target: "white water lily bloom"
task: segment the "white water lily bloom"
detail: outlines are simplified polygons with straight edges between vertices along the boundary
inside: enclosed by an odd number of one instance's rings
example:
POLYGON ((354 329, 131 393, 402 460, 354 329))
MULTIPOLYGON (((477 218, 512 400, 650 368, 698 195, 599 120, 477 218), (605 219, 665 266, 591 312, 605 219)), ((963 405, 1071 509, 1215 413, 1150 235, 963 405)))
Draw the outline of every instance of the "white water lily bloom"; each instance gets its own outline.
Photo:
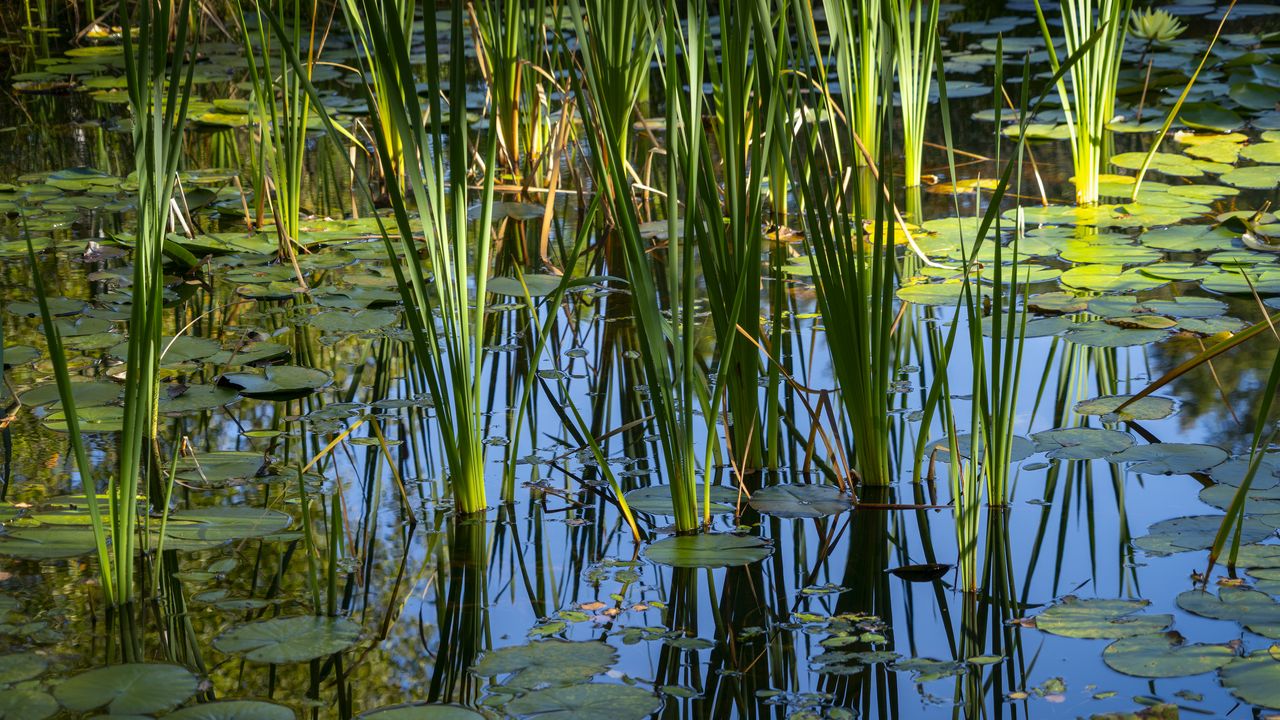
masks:
POLYGON ((1186 30, 1186 26, 1167 11, 1159 9, 1136 10, 1132 16, 1130 32, 1136 37, 1149 42, 1168 42, 1178 37, 1186 30))

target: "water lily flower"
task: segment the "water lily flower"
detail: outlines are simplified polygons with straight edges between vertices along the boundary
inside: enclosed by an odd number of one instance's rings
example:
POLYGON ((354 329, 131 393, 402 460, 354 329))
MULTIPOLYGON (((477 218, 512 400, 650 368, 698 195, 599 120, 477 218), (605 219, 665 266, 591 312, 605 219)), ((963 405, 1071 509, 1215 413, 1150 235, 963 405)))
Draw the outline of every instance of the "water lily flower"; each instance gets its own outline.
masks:
POLYGON ((1136 37, 1151 43, 1163 43, 1171 41, 1179 36, 1186 30, 1186 26, 1165 10, 1159 9, 1136 10, 1132 17, 1130 32, 1136 37))

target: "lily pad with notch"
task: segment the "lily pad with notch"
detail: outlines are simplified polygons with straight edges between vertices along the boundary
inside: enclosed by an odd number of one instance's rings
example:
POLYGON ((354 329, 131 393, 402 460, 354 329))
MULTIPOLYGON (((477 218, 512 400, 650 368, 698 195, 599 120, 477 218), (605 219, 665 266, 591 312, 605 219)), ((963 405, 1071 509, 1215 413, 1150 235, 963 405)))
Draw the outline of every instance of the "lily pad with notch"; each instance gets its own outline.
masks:
MULTIPOLYGON (((670 485, 654 485, 648 487, 640 488, 627 492, 625 498, 628 505, 633 511, 657 515, 675 515, 670 485)), ((709 491, 711 502, 710 511, 716 514, 735 512, 739 497, 738 489, 720 485, 713 485, 709 491)), ((699 487, 695 490, 700 509, 703 499, 703 488, 699 487)))
POLYGON ((182 456, 177 461, 175 479, 185 485, 205 489, 222 488, 241 485, 251 480, 265 469, 266 461, 262 453, 242 451, 215 451, 182 456))
POLYGON ((1219 678, 1223 686, 1233 695, 1243 701, 1253 705, 1275 709, 1280 709, 1280 654, 1274 647, 1266 649, 1258 649, 1233 661, 1219 670, 1219 678))
POLYGON ((216 701, 189 706, 164 716, 170 720, 296 720, 296 715, 293 710, 285 706, 260 700, 232 700, 216 701))
POLYGON ((1117 639, 1162 632, 1172 624, 1174 616, 1167 614, 1137 614, 1151 604, 1145 600, 1103 599, 1083 599, 1073 596, 1066 596, 1060 602, 1045 609, 1034 618, 1037 629, 1064 637, 1091 639, 1117 639))
POLYGON ((773 546, 759 537, 724 533, 700 533, 702 534, 670 537, 651 544, 644 551, 645 556, 655 563, 680 568, 717 568, 747 565, 763 560, 773 553, 773 546))
POLYGON ((1107 666, 1125 675, 1147 678, 1169 678, 1191 676, 1213 671, 1229 663, 1236 658, 1236 650, 1225 644, 1187 644, 1184 637, 1175 631, 1121 638, 1107 646, 1103 652, 1103 659, 1107 666))
POLYGON ((167 711, 181 704, 197 691, 198 678, 185 668, 176 665, 160 663, 126 663, 92 669, 71 677, 54 688, 54 696, 63 707, 75 712, 86 712, 97 709, 104 709, 112 715, 149 714, 167 711))
POLYGON ((220 651, 254 662, 277 664, 299 663, 341 652, 356 644, 360 636, 360 626, 344 618, 307 616, 289 616, 249 622, 228 629, 213 640, 213 646, 220 651))
POLYGON ((486 652, 472 670, 476 675, 489 678, 509 676, 501 685, 515 689, 531 689, 548 686, 563 686, 577 684, 605 671, 618 660, 617 651, 607 643, 596 641, 572 641, 557 639, 547 639, 519 645, 503 647, 486 652))
POLYGON ((1159 420, 1171 416, 1176 411, 1176 402, 1171 398, 1153 395, 1145 396, 1130 403, 1122 409, 1117 409, 1123 404, 1129 401, 1133 396, 1129 395, 1105 395, 1081 401, 1075 405, 1074 409, 1077 414, 1088 416, 1099 416, 1105 422, 1119 422, 1131 420, 1159 420))
POLYGON ((1044 431, 1031 435, 1038 449, 1052 459, 1075 460, 1089 460, 1103 458, 1131 447, 1134 443, 1133 438, 1125 433, 1113 430, 1080 427, 1082 428, 1063 428, 1044 431))
MULTIPOLYGON (((1148 553, 1156 555, 1167 555, 1181 552, 1205 550, 1212 545, 1223 520, 1222 515, 1202 515, 1167 519, 1153 524, 1149 529, 1147 535, 1135 538, 1132 544, 1148 553)), ((1275 534, 1275 528, 1255 517, 1245 517, 1240 526, 1241 542, 1245 544, 1258 542, 1275 534)))
POLYGON ((661 708, 663 702, 652 693, 633 685, 594 683, 587 683, 532 691, 513 700, 505 705, 505 711, 515 716, 540 718, 538 720, 593 720, 606 717, 616 720, 642 720, 649 717, 661 708))
POLYGON ((850 509, 852 505, 852 499, 834 486, 822 484, 779 484, 766 487, 753 494, 750 501, 751 506, 761 514, 790 519, 809 519, 835 515, 850 509))
POLYGON ((1251 588, 1235 587, 1222 587, 1217 595, 1204 590, 1191 590, 1180 593, 1176 600, 1178 606, 1185 611, 1206 618, 1237 622, 1253 633, 1274 639, 1280 639, 1280 605, 1268 594, 1251 588))
POLYGON ((218 384, 237 389, 241 395, 255 399, 283 401, 307 396, 331 383, 331 376, 322 370, 288 365, 277 365, 260 369, 250 369, 222 374, 218 380, 218 384))
POLYGON ((1128 468, 1129 472, 1141 474, 1191 474, 1207 470, 1226 461, 1230 455, 1224 450, 1214 445, 1183 443, 1154 443, 1145 445, 1136 445, 1109 456, 1107 460, 1114 463, 1131 463, 1128 468))

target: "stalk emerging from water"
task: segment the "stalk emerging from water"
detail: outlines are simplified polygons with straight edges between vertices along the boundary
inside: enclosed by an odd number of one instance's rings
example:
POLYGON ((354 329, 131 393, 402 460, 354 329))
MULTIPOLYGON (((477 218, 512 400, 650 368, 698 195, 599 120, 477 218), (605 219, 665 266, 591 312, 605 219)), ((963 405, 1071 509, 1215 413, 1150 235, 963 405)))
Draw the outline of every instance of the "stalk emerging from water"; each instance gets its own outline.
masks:
MULTIPOLYGON (((1111 135, 1107 126, 1115 117, 1115 101, 1132 0, 1060 0, 1067 54, 1079 57, 1067 73, 1071 86, 1069 91, 1061 76, 1055 84, 1061 100, 1070 136, 1074 168, 1077 203, 1083 205, 1097 204, 1099 197, 1100 176, 1105 172, 1110 158, 1111 135)), ((1035 0, 1036 13, 1053 70, 1057 73, 1060 63, 1040 1, 1035 0)))
POLYGON ((910 188, 921 185, 922 157, 926 122, 932 84, 934 50, 938 43, 939 0, 891 0, 889 14, 893 35, 902 118, 905 185, 910 188))

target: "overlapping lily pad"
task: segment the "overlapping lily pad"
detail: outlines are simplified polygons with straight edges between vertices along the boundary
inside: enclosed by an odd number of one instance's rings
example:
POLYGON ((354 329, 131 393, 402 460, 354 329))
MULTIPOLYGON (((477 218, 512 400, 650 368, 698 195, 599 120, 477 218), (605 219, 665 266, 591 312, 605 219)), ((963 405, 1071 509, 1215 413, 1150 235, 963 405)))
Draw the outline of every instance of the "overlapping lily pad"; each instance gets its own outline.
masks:
POLYGON ((275 664, 285 664, 302 662, 344 651, 354 645, 360 638, 361 627, 348 619, 312 616, 290 616, 245 623, 225 631, 213 640, 214 647, 222 652, 238 656, 250 661, 275 664))

